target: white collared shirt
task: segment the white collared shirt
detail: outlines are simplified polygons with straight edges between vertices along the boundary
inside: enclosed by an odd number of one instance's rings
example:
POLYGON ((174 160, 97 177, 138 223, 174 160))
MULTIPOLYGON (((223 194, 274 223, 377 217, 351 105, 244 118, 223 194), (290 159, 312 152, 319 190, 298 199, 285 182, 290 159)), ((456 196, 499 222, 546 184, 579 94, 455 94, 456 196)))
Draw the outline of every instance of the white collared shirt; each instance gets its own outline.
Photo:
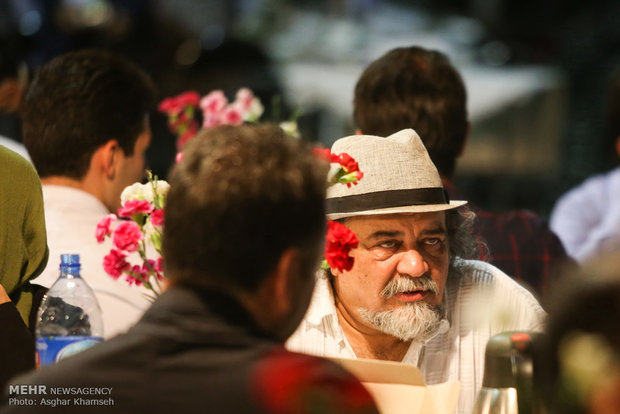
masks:
POLYGON ((550 227, 558 236, 562 242, 568 254, 578 261, 583 262, 600 254, 615 250, 620 247, 620 168, 616 168, 608 172, 591 177, 559 198, 554 207, 550 217, 550 227))
MULTIPOLYGON (((532 294, 498 269, 485 262, 465 260, 458 260, 457 265, 462 275, 450 275, 446 284, 444 302, 446 317, 438 333, 424 344, 413 342, 402 362, 419 366, 427 384, 436 384, 451 381, 461 381, 461 391, 458 408, 458 414, 471 414, 477 394, 482 386, 485 346, 490 337, 503 331, 542 331, 545 313, 532 294)), ((286 345, 289 350, 322 356, 357 359, 356 355, 347 340, 339 323, 330 282, 322 275, 317 282, 310 307, 298 329, 289 339, 286 345)))
POLYGON ((104 327, 104 337, 109 338, 125 331, 134 325, 151 303, 143 296, 149 291, 141 287, 131 286, 121 277, 116 281, 103 270, 103 257, 109 253, 111 246, 109 238, 102 244, 98 243, 95 237, 96 226, 100 219, 110 213, 100 200, 85 191, 65 186, 46 184, 42 186, 43 192, 49 259, 46 269, 31 282, 49 287, 57 280, 59 273, 60 255, 67 253, 80 254, 81 276, 93 290, 101 307, 104 327))

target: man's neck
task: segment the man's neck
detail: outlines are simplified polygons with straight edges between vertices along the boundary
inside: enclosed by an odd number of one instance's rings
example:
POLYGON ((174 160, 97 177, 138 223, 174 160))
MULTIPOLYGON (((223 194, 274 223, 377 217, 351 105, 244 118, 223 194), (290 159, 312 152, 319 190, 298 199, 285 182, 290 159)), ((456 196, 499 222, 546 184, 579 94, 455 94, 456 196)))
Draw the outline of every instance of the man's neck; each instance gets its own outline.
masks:
POLYGON ((48 176, 50 177, 41 178, 41 185, 53 185, 64 186, 82 190, 88 192, 86 189, 83 181, 67 177, 61 176, 48 176))
POLYGON ((64 176, 49 176, 47 177, 41 178, 41 185, 54 185, 67 187, 77 189, 85 192, 90 194, 99 200, 103 203, 102 185, 94 185, 93 181, 87 178, 83 179, 76 179, 64 176))
POLYGON ((360 326, 354 320, 344 307, 341 302, 337 302, 336 306, 339 323, 345 335, 355 354, 359 358, 376 359, 394 361, 398 362, 402 361, 410 347, 411 341, 403 341, 395 337, 366 327, 360 326))

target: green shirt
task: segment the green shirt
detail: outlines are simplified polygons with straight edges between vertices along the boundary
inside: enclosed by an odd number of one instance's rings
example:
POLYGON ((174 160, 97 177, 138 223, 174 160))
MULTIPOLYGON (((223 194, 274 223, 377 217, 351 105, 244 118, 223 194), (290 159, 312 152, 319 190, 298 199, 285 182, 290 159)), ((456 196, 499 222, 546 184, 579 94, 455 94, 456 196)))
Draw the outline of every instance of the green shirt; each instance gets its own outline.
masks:
POLYGON ((47 264, 48 253, 42 193, 40 180, 36 171, 30 163, 18 154, 0 145, 0 282, 14 302, 26 324, 32 307, 32 289, 28 281, 40 274, 47 264))

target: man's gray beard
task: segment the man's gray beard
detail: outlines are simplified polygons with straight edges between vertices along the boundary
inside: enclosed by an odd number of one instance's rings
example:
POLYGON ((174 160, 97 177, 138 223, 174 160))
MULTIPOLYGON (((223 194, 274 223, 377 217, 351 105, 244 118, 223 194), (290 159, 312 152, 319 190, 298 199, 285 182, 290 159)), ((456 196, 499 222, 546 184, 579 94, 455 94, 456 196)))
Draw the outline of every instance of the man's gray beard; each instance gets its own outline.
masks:
MULTIPOLYGON (((396 309, 383 311, 374 311, 364 308, 358 308, 358 312, 363 319, 381 331, 404 341, 414 340, 418 342, 424 342, 434 336, 440 328, 440 323, 443 317, 443 309, 441 305, 432 305, 422 301, 402 304, 404 305, 396 309)), ((416 278, 400 277, 391 281, 380 294, 388 298, 396 294, 421 289, 427 290, 434 294, 438 294, 438 287, 429 275, 416 278)))

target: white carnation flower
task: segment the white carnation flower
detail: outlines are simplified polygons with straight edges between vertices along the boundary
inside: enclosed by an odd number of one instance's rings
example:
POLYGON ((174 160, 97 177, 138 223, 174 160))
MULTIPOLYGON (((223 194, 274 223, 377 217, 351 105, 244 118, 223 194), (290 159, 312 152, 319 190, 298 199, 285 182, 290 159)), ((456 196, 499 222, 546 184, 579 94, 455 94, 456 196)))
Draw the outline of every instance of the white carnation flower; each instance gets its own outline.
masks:
POLYGON ((152 189, 150 184, 134 183, 123 190, 121 194, 121 204, 125 204, 128 200, 146 200, 152 203, 152 189))
POLYGON ((279 125, 282 130, 289 136, 293 137, 294 138, 300 138, 300 135, 298 130, 298 126, 296 121, 284 121, 286 122, 281 122, 279 125))
POLYGON ((164 180, 157 180, 157 183, 156 190, 158 194, 163 196, 167 196, 170 186, 168 182, 164 180))
MULTIPOLYGON (((145 200, 150 203, 154 203, 154 199, 153 182, 148 182, 144 184, 135 183, 125 188, 121 194, 121 204, 123 205, 130 200, 145 200)), ((169 190, 170 186, 165 180, 157 180, 156 185, 156 189, 157 193, 160 197, 160 201, 166 197, 169 190)))
POLYGON ((261 102, 258 98, 254 98, 251 103, 247 111, 244 116, 244 121, 257 122, 262 115, 264 111, 264 107, 261 102))

